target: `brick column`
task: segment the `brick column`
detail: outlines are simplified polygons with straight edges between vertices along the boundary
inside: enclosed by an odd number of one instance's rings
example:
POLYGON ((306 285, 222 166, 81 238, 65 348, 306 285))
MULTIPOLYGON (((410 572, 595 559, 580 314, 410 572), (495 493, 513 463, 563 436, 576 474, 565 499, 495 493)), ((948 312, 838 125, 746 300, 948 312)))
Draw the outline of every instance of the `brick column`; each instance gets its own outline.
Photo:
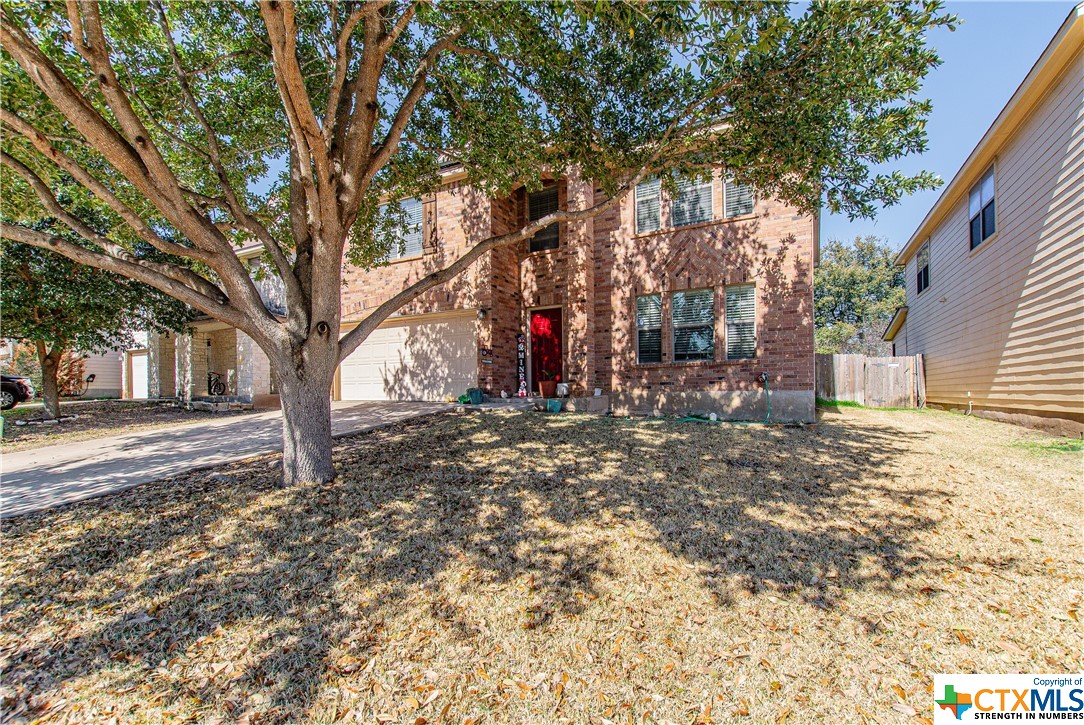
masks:
POLYGON ((191 401, 193 393, 192 362, 192 335, 177 334, 175 342, 175 395, 183 401, 191 401))
MULTIPOLYGON (((567 322, 567 361, 569 377, 573 395, 591 395, 595 386, 594 375, 595 370, 594 301, 594 219, 566 223, 566 239, 568 247, 568 284, 566 308, 567 322)), ((567 175, 567 210, 572 211, 587 209, 592 205, 594 197, 594 182, 582 178, 578 168, 573 167, 567 175)))

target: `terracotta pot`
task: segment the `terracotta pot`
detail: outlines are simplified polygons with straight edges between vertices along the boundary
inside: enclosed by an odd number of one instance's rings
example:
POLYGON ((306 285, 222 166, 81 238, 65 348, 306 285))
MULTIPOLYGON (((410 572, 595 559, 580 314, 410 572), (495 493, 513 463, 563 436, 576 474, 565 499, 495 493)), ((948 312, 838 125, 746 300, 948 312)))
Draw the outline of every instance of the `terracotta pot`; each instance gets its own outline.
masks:
POLYGON ((556 394, 557 380, 544 380, 538 382, 538 385, 540 393, 544 398, 553 398, 556 394))

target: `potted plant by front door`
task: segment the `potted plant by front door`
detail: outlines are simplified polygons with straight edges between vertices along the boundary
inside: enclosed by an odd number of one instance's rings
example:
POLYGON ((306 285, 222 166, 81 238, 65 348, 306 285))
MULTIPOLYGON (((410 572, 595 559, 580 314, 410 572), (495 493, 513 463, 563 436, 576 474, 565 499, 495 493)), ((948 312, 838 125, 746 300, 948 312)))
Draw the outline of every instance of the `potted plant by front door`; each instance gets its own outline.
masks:
POLYGON ((538 381, 539 392, 543 398, 555 398, 557 382, 554 373, 544 370, 540 374, 541 380, 538 381))

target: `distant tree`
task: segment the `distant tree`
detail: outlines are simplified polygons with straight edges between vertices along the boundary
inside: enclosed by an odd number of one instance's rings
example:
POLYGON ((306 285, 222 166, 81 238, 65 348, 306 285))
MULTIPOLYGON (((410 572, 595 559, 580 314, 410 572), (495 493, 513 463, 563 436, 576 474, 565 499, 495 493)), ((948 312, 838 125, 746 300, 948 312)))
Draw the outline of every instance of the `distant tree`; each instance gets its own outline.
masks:
MULTIPOLYGON (((168 295, 149 286, 107 271, 78 263, 63 256, 33 246, 5 240, 0 249, 0 303, 3 313, 1 336, 26 343, 35 347, 40 374, 40 389, 47 418, 58 418, 60 413, 59 400, 63 388, 70 382, 72 352, 97 353, 133 346, 135 330, 182 331, 192 316, 189 308, 168 295)), ((34 375, 32 370, 21 373, 34 375)))
MULTIPOLYGON (((35 391, 42 391, 42 372, 40 362, 35 345, 23 342, 16 342, 12 347, 10 356, 0 361, 0 372, 5 374, 25 376, 30 378, 35 391)), ((73 351, 64 354, 57 365, 57 385, 60 396, 74 396, 81 392, 85 378, 85 356, 77 352, 73 351)))
POLYGON ((857 236, 850 244, 833 239, 821 250, 820 263, 815 272, 815 350, 820 353, 848 353, 874 355, 890 355, 890 345, 882 340, 881 336, 895 310, 905 302, 904 269, 893 264, 895 255, 886 239, 869 235, 857 236))

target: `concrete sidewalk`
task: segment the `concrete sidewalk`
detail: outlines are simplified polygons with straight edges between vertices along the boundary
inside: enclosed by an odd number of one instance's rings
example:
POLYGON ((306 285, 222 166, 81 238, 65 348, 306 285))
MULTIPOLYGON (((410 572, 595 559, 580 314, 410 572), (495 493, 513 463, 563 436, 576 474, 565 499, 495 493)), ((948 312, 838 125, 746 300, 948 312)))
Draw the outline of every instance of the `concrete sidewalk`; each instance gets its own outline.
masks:
MULTIPOLYGON (((0 457, 0 518, 11 517, 114 492, 199 468, 203 468, 260 454, 281 451, 282 439, 281 410, 263 413, 95 439, 6 454, 0 457)), ((361 432, 413 417, 451 409, 450 404, 417 402, 345 402, 333 402, 332 417, 333 435, 340 436, 361 432)))

